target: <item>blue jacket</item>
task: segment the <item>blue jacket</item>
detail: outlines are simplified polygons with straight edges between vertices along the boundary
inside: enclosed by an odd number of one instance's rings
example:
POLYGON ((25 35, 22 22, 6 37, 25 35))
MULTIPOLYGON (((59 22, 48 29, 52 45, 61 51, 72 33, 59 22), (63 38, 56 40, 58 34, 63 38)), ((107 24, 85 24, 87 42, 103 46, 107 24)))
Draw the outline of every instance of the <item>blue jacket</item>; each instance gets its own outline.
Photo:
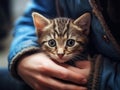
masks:
POLYGON ((20 57, 25 54, 29 54, 37 52, 39 50, 39 46, 37 42, 37 37, 35 31, 35 30, 32 19, 31 13, 34 11, 34 12, 38 12, 49 18, 53 18, 61 16, 63 17, 67 17, 75 19, 85 12, 90 12, 92 17, 91 24, 91 41, 94 48, 95 46, 95 51, 96 53, 100 53, 102 55, 102 59, 97 61, 97 60, 94 61, 94 65, 93 69, 94 69, 91 76, 92 80, 91 79, 90 86, 91 90, 120 90, 120 60, 120 48, 115 39, 110 32, 110 31, 100 11, 97 7, 95 0, 32 0, 28 5, 26 10, 25 11, 24 15, 19 18, 16 22, 13 32, 13 36, 14 38, 12 42, 8 58, 9 64, 9 69, 11 73, 13 76, 18 78, 17 72, 16 71, 16 67, 20 57))

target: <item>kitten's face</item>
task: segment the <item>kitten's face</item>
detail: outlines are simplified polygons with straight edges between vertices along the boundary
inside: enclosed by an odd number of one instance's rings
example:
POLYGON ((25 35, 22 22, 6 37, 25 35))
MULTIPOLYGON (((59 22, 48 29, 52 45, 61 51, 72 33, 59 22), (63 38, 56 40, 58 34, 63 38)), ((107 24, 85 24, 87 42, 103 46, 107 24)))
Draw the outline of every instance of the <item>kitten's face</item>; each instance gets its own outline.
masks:
POLYGON ((34 22, 37 32, 38 38, 38 42, 39 42, 44 53, 45 53, 49 56, 54 60, 55 60, 60 63, 63 63, 69 60, 70 60, 76 56, 80 55, 84 50, 88 42, 88 38, 87 37, 89 32, 90 20, 90 14, 87 13, 81 16, 76 20, 74 21, 70 19, 66 18, 57 18, 50 20, 40 15, 41 14, 34 13, 34 22))

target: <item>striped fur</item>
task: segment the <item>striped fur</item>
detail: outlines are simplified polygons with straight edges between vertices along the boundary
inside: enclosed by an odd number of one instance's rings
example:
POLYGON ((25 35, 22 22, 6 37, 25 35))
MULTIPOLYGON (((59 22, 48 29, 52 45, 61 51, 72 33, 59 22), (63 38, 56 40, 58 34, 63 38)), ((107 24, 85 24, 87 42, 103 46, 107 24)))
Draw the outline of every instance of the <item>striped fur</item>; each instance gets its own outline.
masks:
POLYGON ((41 46, 41 50, 45 53, 52 59, 60 63, 63 63, 68 61, 71 60, 79 59, 84 57, 84 55, 82 54, 85 50, 88 43, 88 37, 90 25, 90 14, 88 13, 86 13, 79 17, 78 19, 74 20, 67 18, 62 18, 64 17, 52 19, 48 19, 41 15, 37 13, 33 13, 33 18, 34 24, 36 28, 37 36, 38 34, 38 41, 41 46))

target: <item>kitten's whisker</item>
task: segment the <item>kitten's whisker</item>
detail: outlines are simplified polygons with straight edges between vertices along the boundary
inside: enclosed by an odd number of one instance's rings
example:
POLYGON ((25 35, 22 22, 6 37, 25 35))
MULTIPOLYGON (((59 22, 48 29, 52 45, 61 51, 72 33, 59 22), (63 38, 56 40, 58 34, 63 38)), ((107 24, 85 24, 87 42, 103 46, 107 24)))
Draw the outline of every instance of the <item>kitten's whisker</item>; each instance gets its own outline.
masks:
POLYGON ((82 60, 86 59, 86 55, 82 54, 75 54, 75 56, 69 60, 73 61, 82 60))

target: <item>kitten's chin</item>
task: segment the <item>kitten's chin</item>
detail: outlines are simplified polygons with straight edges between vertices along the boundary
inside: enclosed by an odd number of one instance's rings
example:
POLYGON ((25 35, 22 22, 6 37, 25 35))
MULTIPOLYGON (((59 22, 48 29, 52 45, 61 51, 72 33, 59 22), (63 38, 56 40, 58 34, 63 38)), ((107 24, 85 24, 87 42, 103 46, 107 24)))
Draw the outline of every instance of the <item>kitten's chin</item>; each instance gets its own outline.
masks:
POLYGON ((60 63, 64 63, 68 61, 67 59, 63 59, 55 58, 57 59, 53 58, 54 61, 60 63))
POLYGON ((51 59, 54 60, 56 62, 60 63, 64 63, 70 60, 67 58, 61 58, 57 57, 55 58, 55 57, 51 59))
POLYGON ((64 63, 70 60, 70 57, 66 57, 60 58, 58 56, 54 55, 49 55, 52 60, 59 63, 64 63))

